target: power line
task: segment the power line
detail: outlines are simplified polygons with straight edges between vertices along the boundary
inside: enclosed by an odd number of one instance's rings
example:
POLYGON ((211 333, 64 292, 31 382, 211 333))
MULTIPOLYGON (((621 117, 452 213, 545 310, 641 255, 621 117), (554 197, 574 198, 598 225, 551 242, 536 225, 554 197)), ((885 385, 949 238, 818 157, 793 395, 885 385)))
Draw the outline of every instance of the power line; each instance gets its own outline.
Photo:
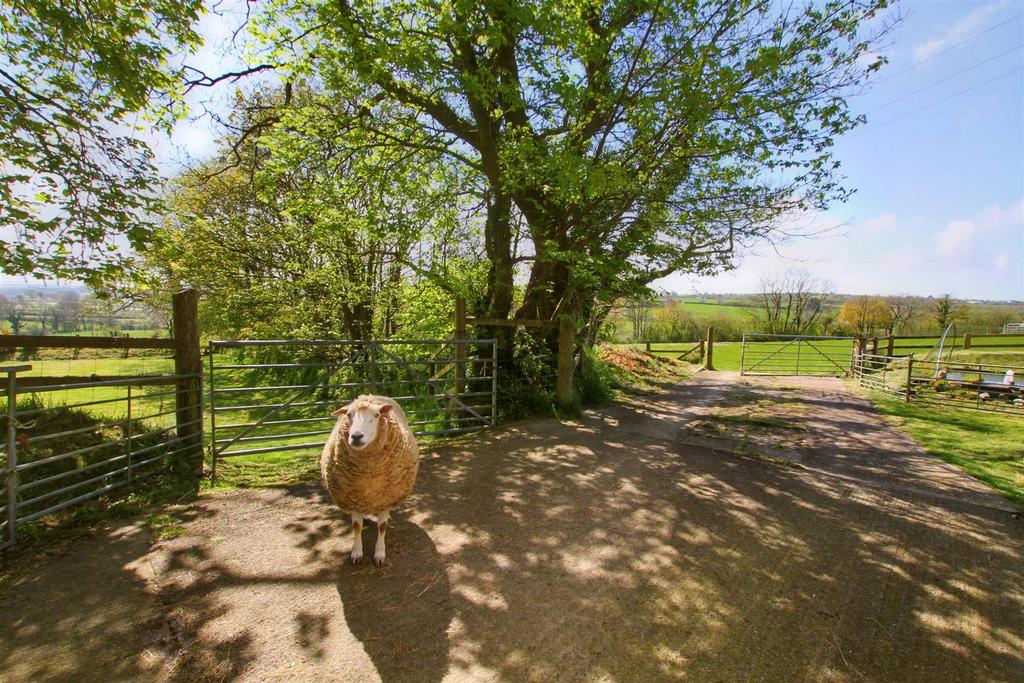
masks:
POLYGON ((997 59, 1017 50, 1021 49, 1024 45, 1018 45, 999 54, 965 68, 948 76, 933 82, 916 90, 912 91, 869 110, 863 113, 870 113, 900 101, 931 88, 935 86, 997 59))
POLYGON ((1007 20, 969 37, 964 40, 949 47, 896 73, 890 75, 885 78, 875 82, 875 85, 883 83, 914 69, 938 57, 979 37, 997 29, 1018 19, 1024 17, 1024 13, 1020 13, 1007 20))
MULTIPOLYGON (((977 89, 996 81, 1024 70, 1024 65, 988 80, 957 92, 918 108, 877 124, 870 125, 858 132, 863 133, 884 126, 942 103, 961 95, 977 89)), ((850 137, 856 137, 856 134, 850 137)))

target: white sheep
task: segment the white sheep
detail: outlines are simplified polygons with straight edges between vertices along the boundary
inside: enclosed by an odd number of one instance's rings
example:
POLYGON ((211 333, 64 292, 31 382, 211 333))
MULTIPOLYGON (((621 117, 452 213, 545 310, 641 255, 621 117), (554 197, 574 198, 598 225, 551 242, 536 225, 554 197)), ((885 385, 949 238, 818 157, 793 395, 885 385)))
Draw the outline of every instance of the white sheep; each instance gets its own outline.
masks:
POLYGON ((321 472, 323 481, 333 500, 341 509, 351 515, 353 543, 350 559, 353 564, 361 563, 363 556, 361 533, 365 516, 376 515, 378 535, 374 553, 375 565, 385 564, 385 538, 390 511, 411 493, 417 475, 419 459, 418 446, 400 406, 391 398, 372 395, 361 395, 350 404, 333 412, 332 416, 339 418, 323 450, 321 457, 321 472))

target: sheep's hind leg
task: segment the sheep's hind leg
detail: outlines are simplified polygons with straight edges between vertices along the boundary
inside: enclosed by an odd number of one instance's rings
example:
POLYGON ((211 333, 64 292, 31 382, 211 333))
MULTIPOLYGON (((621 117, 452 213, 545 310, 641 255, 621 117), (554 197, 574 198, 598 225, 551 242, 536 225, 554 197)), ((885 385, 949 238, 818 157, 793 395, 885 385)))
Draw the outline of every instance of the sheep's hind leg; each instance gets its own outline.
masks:
POLYGON ((364 518, 362 514, 356 513, 351 513, 351 517, 353 538, 353 542, 350 560, 352 564, 357 565, 361 563, 363 558, 362 533, 363 522, 364 518))
POLYGON ((375 547, 374 560, 376 565, 381 566, 386 563, 385 544, 385 537, 388 526, 389 514, 390 511, 383 511, 377 515, 378 529, 378 534, 375 547))

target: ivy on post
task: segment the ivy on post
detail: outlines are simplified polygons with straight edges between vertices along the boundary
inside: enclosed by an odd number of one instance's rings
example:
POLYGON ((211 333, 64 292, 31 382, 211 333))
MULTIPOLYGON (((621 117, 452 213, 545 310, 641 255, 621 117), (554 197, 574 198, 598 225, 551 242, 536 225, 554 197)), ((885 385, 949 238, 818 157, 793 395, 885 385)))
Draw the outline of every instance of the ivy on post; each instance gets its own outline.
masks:
POLYGON ((574 366, 573 359, 575 323, 570 317, 564 316, 559 319, 558 363, 557 370, 556 399, 560 408, 565 409, 570 408, 572 393, 572 382, 574 366))

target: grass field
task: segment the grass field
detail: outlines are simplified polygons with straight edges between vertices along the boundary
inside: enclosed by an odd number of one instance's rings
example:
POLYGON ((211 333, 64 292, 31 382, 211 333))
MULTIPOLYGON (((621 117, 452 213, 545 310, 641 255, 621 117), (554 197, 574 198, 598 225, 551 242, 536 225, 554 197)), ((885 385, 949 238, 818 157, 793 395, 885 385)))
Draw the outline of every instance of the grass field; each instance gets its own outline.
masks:
POLYGON ((892 420, 904 428, 931 453, 961 468, 976 478, 993 487, 1018 504, 1024 505, 1024 443, 1021 439, 1021 419, 1016 416, 1000 415, 968 410, 923 406, 885 399, 872 395, 875 405, 892 420))
POLYGON ((729 317, 743 321, 759 319, 759 312, 757 308, 746 306, 742 306, 724 303, 722 304, 694 301, 682 301, 680 304, 684 310, 694 315, 707 316, 718 316, 729 317))

